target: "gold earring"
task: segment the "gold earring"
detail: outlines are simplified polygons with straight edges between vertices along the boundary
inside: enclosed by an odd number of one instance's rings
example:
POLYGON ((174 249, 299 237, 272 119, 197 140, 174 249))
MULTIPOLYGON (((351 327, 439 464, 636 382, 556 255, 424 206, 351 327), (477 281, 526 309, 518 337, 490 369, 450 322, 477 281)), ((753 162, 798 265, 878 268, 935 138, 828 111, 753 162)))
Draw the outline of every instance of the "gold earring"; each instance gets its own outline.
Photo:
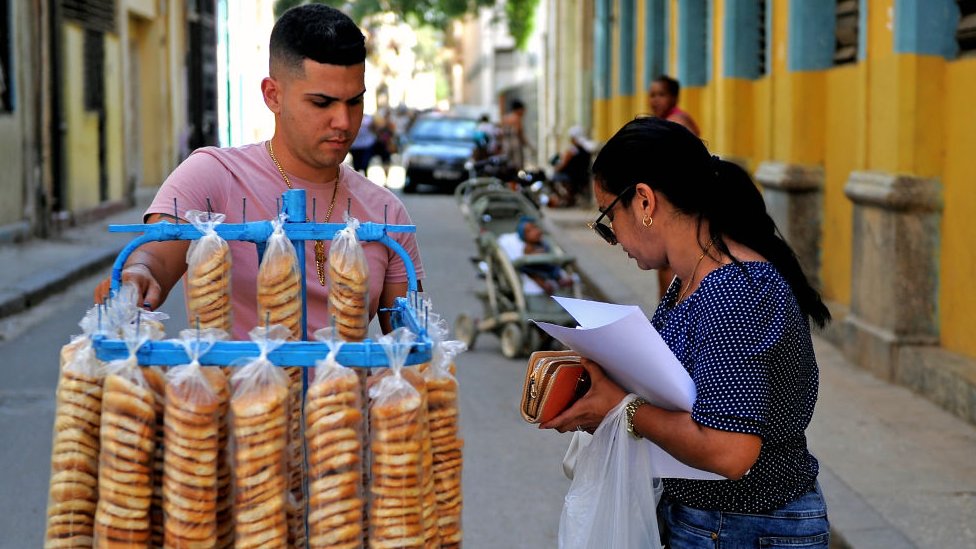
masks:
POLYGON ((653 219, 650 215, 645 215, 642 220, 642 223, 644 227, 650 227, 653 223, 653 219))

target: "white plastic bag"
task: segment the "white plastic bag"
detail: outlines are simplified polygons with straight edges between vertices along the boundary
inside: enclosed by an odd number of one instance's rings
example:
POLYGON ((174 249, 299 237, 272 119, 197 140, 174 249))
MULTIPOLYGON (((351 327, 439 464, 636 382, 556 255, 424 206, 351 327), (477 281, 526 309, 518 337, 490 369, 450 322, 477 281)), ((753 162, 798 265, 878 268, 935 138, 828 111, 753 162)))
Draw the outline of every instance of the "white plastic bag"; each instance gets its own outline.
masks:
POLYGON ((657 548, 661 546, 656 511, 658 500, 653 484, 653 476, 647 447, 643 440, 633 438, 627 431, 625 407, 636 396, 631 394, 620 402, 606 417, 597 429, 591 442, 579 451, 574 478, 565 500, 559 528, 559 547, 563 549, 612 549, 657 548))

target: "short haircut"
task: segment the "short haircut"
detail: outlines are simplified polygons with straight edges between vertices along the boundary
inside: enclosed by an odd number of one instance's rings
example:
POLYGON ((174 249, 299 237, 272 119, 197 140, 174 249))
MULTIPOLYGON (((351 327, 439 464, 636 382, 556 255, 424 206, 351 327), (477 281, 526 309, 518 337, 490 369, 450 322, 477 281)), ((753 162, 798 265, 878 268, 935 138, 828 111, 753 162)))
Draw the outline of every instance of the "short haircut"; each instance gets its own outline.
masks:
POLYGON ((513 111, 525 108, 525 104, 519 99, 515 98, 517 99, 512 99, 510 102, 510 111, 513 111))
POLYGON ((669 94, 676 98, 679 96, 680 86, 678 81, 666 75, 659 75, 654 81, 662 84, 665 88, 669 94))
POLYGON ((270 40, 270 63, 272 75, 277 70, 287 70, 303 75, 303 61, 307 58, 319 63, 343 66, 350 66, 364 63, 366 56, 365 37, 355 23, 346 15, 337 9, 321 4, 305 4, 289 9, 278 19, 273 28, 270 40))

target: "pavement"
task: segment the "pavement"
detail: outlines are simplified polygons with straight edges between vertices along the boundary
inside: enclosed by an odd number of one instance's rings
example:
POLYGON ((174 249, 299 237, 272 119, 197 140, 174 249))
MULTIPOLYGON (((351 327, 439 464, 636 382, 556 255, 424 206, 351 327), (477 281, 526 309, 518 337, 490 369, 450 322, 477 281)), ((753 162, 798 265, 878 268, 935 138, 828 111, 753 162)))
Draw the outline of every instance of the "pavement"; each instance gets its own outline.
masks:
MULTIPOLYGON (((820 482, 825 494, 834 536, 832 546, 858 549, 939 548, 976 549, 976 428, 909 390, 880 380, 847 361, 842 354, 822 337, 813 337, 821 373, 820 396, 808 436, 812 451, 821 463, 820 482)), ((0 246, 0 320, 32 308, 88 274, 108 270, 108 266, 132 235, 107 233, 108 223, 138 223, 148 195, 140 193, 136 207, 90 225, 73 228, 59 238, 0 246)), ((593 209, 548 210, 544 222, 550 235, 577 258, 578 266, 588 285, 609 302, 637 304, 650 316, 656 306, 657 286, 654 274, 640 271, 618 248, 608 246, 584 226, 595 214, 593 209)))

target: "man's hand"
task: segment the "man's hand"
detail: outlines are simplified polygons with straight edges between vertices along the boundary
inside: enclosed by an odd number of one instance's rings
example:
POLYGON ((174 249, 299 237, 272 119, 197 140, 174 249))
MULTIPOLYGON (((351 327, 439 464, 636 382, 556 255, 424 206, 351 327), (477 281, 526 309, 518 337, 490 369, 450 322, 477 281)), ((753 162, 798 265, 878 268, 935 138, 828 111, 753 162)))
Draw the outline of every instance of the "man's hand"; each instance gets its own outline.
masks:
MULTIPOLYGON (((162 304, 162 289, 150 270, 145 264, 135 263, 124 268, 121 274, 121 284, 133 284, 137 287, 142 306, 149 310, 154 310, 162 304)), ((106 278, 97 285, 94 294, 94 303, 103 303, 111 294, 111 278, 106 278)))

